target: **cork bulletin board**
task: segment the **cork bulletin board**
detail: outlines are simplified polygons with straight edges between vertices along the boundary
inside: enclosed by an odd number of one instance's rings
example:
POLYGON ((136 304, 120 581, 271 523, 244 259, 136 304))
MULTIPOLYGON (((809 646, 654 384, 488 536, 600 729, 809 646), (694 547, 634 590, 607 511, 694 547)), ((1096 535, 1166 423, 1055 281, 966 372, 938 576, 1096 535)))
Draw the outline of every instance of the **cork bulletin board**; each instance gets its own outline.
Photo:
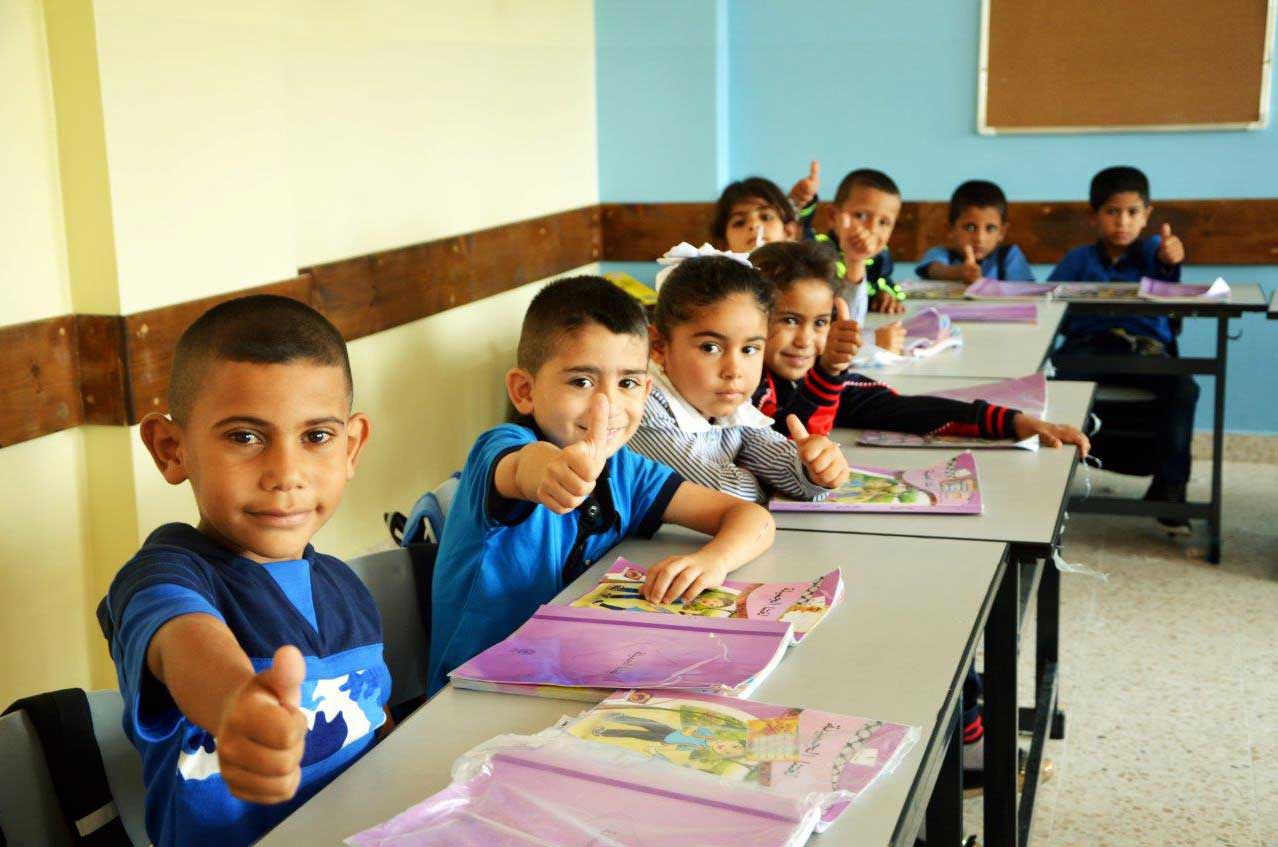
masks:
POLYGON ((983 0, 978 88, 978 130, 983 134, 1264 128, 1268 124, 1276 0, 983 0))

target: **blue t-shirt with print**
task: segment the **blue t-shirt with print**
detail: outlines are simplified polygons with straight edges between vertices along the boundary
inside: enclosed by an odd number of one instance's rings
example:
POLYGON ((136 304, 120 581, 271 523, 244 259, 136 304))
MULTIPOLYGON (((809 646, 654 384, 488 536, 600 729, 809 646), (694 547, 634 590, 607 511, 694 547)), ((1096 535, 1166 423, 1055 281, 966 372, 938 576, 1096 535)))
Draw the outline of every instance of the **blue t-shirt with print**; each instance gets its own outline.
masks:
MULTIPOLYGON (((1004 281, 1034 281, 1033 273, 1027 259, 1017 244, 1001 245, 980 261, 981 273, 984 278, 1004 281)), ((962 263, 964 259, 963 254, 944 246, 936 246, 926 252, 914 270, 921 279, 929 279, 928 269, 934 261, 949 265, 962 263)))
POLYGON ((385 722, 384 707, 390 695, 390 678, 383 656, 380 616, 365 586, 343 562, 307 547, 302 560, 261 564, 229 552, 187 524, 168 524, 157 529, 113 581, 107 600, 105 625, 124 702, 124 731, 141 753, 146 791, 146 828, 156 847, 175 845, 246 845, 252 843, 328 783, 372 745, 375 731, 385 722), (278 647, 296 645, 305 658, 306 676, 301 688, 300 707, 308 722, 300 786, 293 800, 269 806, 233 798, 220 775, 214 735, 185 718, 163 685, 148 672, 145 654, 156 631, 168 620, 187 613, 206 613, 226 623, 258 672, 270 667, 278 647))
POLYGON ((431 651, 428 685, 431 694, 445 684, 448 672, 507 636, 613 546, 628 535, 651 536, 660 526, 666 507, 683 479, 669 468, 623 447, 608 460, 591 496, 571 513, 560 515, 533 502, 503 499, 495 490, 494 473, 502 457, 539 439, 536 432, 525 426, 504 423, 482 434, 471 450, 461 476, 455 498, 447 516, 433 579, 431 651))
MULTIPOLYGON (((1156 257, 1162 240, 1158 234, 1133 242, 1125 253, 1112 261, 1100 242, 1076 248, 1067 253, 1048 278, 1048 282, 1137 282, 1143 277, 1175 282, 1180 281, 1180 265, 1165 265, 1156 257)), ((1114 329, 1122 329, 1131 334, 1154 338, 1166 345, 1172 341, 1173 335, 1169 319, 1163 316, 1136 316, 1114 317, 1085 315, 1067 318, 1063 331, 1068 337, 1082 337, 1099 334, 1114 329)))

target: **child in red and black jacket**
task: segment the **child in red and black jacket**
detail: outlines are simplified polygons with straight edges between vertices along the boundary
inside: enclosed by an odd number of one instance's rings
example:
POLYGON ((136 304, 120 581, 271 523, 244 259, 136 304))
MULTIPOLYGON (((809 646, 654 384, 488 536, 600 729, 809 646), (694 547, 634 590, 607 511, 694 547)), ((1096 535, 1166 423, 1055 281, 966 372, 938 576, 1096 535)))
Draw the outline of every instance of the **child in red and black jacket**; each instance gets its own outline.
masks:
POLYGON ((836 295, 836 258, 830 249, 817 242, 778 242, 762 246, 751 254, 751 262, 775 287, 775 301, 769 324, 763 378, 752 399, 755 406, 778 423, 773 426, 788 435, 785 422, 790 413, 798 416, 811 434, 826 434, 834 427, 876 429, 919 434, 1021 440, 1037 434, 1043 447, 1057 447, 1064 443, 1076 444, 1085 456, 1089 447, 1088 439, 1077 428, 1047 422, 1022 412, 979 401, 969 402, 924 395, 903 396, 884 384, 855 373, 849 368, 860 344, 859 326, 848 318, 848 306, 836 295))

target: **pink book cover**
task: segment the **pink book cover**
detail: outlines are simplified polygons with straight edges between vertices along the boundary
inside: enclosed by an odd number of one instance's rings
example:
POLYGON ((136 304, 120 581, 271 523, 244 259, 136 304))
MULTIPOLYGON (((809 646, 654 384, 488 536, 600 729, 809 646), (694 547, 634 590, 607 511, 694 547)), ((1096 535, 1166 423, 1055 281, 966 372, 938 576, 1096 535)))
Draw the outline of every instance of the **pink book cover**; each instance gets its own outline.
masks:
POLYGON ((1230 293, 1230 288, 1223 278, 1217 278, 1212 284, 1186 284, 1157 280, 1145 277, 1140 280, 1138 296, 1144 299, 1159 301, 1179 301, 1228 300, 1230 293))
POLYGON ((1053 292, 1056 286, 1049 284, 1043 284, 1031 282, 1007 282, 982 278, 968 287, 964 295, 970 299, 1047 299, 1053 292))
POLYGON ((769 508, 774 511, 961 514, 979 514, 983 511, 976 463, 971 451, 965 451, 930 467, 917 470, 900 470, 853 466, 848 482, 828 495, 824 501, 798 501, 776 497, 769 502, 769 508))
POLYGON ((619 557, 596 587, 572 603, 572 607, 591 607, 617 611, 630 611, 699 616, 711 618, 779 621, 793 625, 793 642, 800 642, 842 598, 844 588, 841 571, 836 569, 811 581, 787 583, 762 583, 728 580, 718 587, 705 590, 692 601, 686 603, 681 599, 669 604, 652 603, 641 596, 640 589, 647 577, 647 568, 619 557))
POLYGON ((536 613, 509 637, 477 655, 449 674, 458 687, 492 689, 494 683, 509 691, 537 695, 560 688, 675 688, 744 695, 778 663, 791 638, 792 625, 778 621, 717 619, 689 616, 641 615, 603 609, 543 604, 536 613))
POLYGON ((948 348, 962 346, 961 336, 957 328, 952 327, 950 318, 945 314, 936 308, 929 307, 921 310, 902 323, 906 333, 903 349, 905 356, 924 357, 929 356, 948 348))
POLYGON ((1037 323, 1037 305, 1032 302, 1011 302, 1005 303, 939 304, 935 308, 955 322, 1018 323, 1037 323))
POLYGON ((967 287, 965 283, 950 281, 920 280, 906 280, 901 283, 901 287, 910 299, 923 300, 948 299, 963 299, 967 287))
POLYGON ((1066 282, 1058 284, 1053 296, 1056 299, 1071 301, 1087 301, 1132 300, 1137 298, 1138 285, 1134 283, 1105 283, 1066 282))
POLYGON ((453 784, 390 820, 348 838, 345 842, 353 847, 585 847, 653 847, 667 845, 792 847, 804 843, 819 822, 820 802, 764 791, 745 784, 709 779, 699 773, 565 738, 574 744, 521 745, 522 738, 483 754, 465 754, 455 767, 453 784))
POLYGON ((836 819, 854 800, 894 768, 918 738, 918 728, 891 722, 704 694, 631 690, 615 693, 565 726, 566 731, 586 741, 613 745, 724 779, 742 781, 784 795, 796 797, 840 792, 823 810, 821 830, 836 819))

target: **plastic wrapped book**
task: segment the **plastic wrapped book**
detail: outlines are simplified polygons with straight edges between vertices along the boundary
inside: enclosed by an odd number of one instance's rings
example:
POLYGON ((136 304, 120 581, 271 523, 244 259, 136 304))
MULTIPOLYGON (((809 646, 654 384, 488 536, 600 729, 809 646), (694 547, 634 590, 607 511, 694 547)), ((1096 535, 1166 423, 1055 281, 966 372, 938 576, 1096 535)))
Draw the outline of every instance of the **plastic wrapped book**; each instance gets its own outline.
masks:
POLYGON ((954 322, 1013 323, 1036 323, 1038 315, 1037 305, 1033 302, 994 302, 990 303, 951 303, 937 304, 935 308, 954 322))
POLYGON ((667 604, 654 603, 642 598, 641 589, 647 575, 647 568, 619 557, 595 588, 572 603, 572 607, 591 607, 614 611, 662 613, 735 620, 765 620, 793 624, 792 642, 797 644, 842 600, 844 588, 841 571, 836 569, 811 581, 787 583, 759 583, 730 580, 715 588, 705 590, 690 602, 680 600, 667 604))
POLYGON ((1143 299, 1161 302, 1181 302, 1228 301, 1230 294, 1230 287, 1222 277, 1218 277, 1210 284, 1186 284, 1157 280, 1146 277, 1140 280, 1138 292, 1138 296, 1143 299))
POLYGON ((966 288, 965 297, 971 299, 1007 300, 1046 299, 1054 292, 1055 285, 1030 282, 1007 282, 982 278, 966 288))
POLYGON ((775 496, 768 504, 772 511, 851 512, 892 512, 946 514, 980 514, 983 510, 976 464, 972 453, 965 451, 928 468, 913 470, 901 470, 872 467, 852 466, 848 482, 832 492, 823 501, 798 501, 775 496))

